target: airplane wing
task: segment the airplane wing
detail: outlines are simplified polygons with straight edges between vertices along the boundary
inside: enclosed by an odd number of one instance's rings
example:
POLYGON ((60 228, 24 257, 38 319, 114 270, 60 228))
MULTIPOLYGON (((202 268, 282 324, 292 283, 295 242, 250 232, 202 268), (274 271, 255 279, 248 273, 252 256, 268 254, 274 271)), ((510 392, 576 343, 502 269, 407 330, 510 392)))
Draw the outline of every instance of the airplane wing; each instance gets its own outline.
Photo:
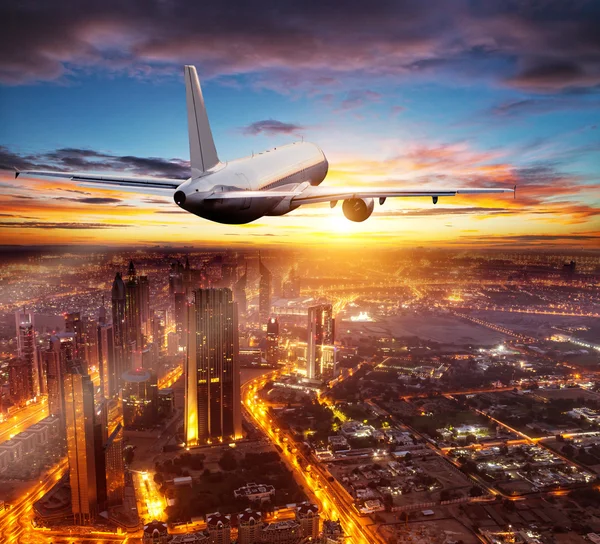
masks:
POLYGON ((346 188, 315 186, 308 186, 304 190, 290 191, 264 190, 252 191, 216 191, 204 198, 211 199, 217 199, 287 197, 291 197, 293 203, 302 205, 314 203, 331 202, 356 198, 376 198, 385 199, 391 197, 432 197, 436 202, 439 197, 446 197, 467 194, 480 194, 515 193, 517 187, 509 188, 467 188, 445 189, 429 189, 425 190, 420 188, 412 189, 378 188, 346 188))
POLYGON ((29 177, 56 178, 75 182, 79 185, 85 187, 105 189, 165 196, 172 196, 176 190, 185 180, 177 179, 145 177, 131 176, 127 177, 106 175, 97 175, 85 173, 58 172, 44 171, 21 171, 17 170, 15 174, 15 179, 20 176, 29 177))
POLYGON ((405 188, 355 188, 311 186, 307 188, 292 199, 293 203, 300 204, 305 204, 327 202, 336 202, 340 200, 345 200, 357 198, 374 198, 385 199, 391 197, 430 197, 436 202, 439 197, 447 197, 466 194, 484 194, 507 193, 515 193, 516 187, 512 188, 467 188, 445 189, 427 189, 417 188, 413 189, 405 188))

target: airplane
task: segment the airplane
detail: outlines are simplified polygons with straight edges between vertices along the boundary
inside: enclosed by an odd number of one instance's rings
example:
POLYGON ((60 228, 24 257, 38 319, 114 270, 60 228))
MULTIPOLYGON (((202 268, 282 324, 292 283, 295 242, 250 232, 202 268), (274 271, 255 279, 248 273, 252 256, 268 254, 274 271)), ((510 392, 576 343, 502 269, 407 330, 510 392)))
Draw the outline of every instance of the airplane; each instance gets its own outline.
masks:
POLYGON ((180 208, 205 219, 224 224, 246 224, 265 216, 282 216, 303 205, 328 202, 333 209, 341 200, 343 213, 349 221, 362 222, 369 218, 374 210, 375 198, 381 206, 389 197, 429 197, 435 205, 441 197, 473 194, 516 193, 516 188, 477 188, 433 189, 330 187, 320 185, 327 176, 329 165, 324 153, 316 144, 302 141, 282 146, 240 159, 223 162, 219 159, 213 138, 197 73, 194 66, 186 65, 184 69, 191 167, 191 177, 186 180, 137 176, 123 176, 29 170, 16 172, 15 176, 62 178, 76 182, 81 186, 157 195, 170 196, 180 208))

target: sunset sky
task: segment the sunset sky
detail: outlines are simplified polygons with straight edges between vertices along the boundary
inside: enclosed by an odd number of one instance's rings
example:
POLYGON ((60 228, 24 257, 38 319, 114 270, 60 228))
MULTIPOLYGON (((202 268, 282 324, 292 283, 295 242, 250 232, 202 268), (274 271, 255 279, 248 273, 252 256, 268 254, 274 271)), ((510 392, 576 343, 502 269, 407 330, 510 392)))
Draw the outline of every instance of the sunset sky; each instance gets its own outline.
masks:
POLYGON ((0 7, 0 20, 5 22, 0 38, 0 244, 213 244, 234 245, 351 244, 391 246, 528 247, 600 248, 600 1, 456 1, 452 0, 369 2, 192 2, 164 1, 148 2, 4 2, 0 7), (442 199, 435 208, 429 199, 390 199, 362 224, 344 219, 340 206, 306 206, 284 217, 264 218, 245 226, 218 225, 181 211, 170 199, 88 189, 54 181, 15 179, 12 167, 139 174, 187 178, 189 156, 182 65, 197 65, 220 160, 229 160, 302 138, 320 145, 331 163, 325 185, 425 187, 518 187, 516 201, 509 195, 442 199))

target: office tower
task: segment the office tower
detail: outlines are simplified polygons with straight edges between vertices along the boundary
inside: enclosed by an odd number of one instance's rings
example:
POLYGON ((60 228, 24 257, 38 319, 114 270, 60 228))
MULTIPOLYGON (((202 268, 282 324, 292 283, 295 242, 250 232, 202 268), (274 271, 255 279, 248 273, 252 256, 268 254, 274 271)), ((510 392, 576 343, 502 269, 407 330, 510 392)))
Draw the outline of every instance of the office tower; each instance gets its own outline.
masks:
POLYGON ((229 515, 223 515, 217 512, 212 514, 208 514, 206 518, 208 536, 210 544, 231 544, 231 521, 229 515))
POLYGON ((158 310, 153 313, 151 321, 151 328, 153 343, 157 345, 159 356, 164 354, 166 347, 166 310, 158 310))
POLYGON ((107 323, 106 315, 106 311, 104 297, 103 295, 102 300, 102 305, 99 307, 98 312, 98 323, 99 325, 103 325, 107 323))
POLYGON ((310 379, 322 379, 325 375, 329 374, 333 375, 334 360, 332 358, 334 354, 332 347, 334 343, 334 322, 331 304, 322 304, 308 308, 308 331, 307 354, 307 377, 310 379))
POLYGON ((64 385, 69 476, 71 490, 72 510, 76 524, 83 525, 91 522, 98 513, 96 458, 94 428, 94 388, 90 376, 79 373, 75 367, 71 372, 65 375, 64 385))
POLYGON ((141 429, 150 427, 155 425, 158 408, 158 390, 156 374, 148 370, 142 369, 126 371, 121 377, 122 389, 124 427, 128 429, 141 429))
POLYGON ((270 318, 267 324, 266 351, 266 360, 269 365, 276 366, 279 360, 279 324, 277 318, 270 318))
POLYGON ((185 435, 187 445, 193 445, 220 440, 241 439, 241 407, 239 366, 238 355, 239 349, 237 317, 237 305, 233 302, 231 289, 222 289, 198 289, 193 292, 193 301, 188 306, 188 347, 185 365, 185 435))
MULTIPOLYGON (((175 295, 175 293, 182 293, 186 290, 184 289, 183 276, 183 272, 184 268, 178 260, 176 263, 172 263, 169 274, 169 295, 175 295)), ((186 258, 186 262, 189 267, 189 262, 186 258)))
POLYGON ((139 275, 139 280, 140 313, 141 329, 143 337, 148 337, 151 335, 150 320, 150 288, 148 278, 146 275, 139 275))
POLYGON ((240 317, 245 317, 247 310, 247 299, 246 295, 247 279, 248 267, 246 261, 244 272, 238 279, 235 283, 233 289, 233 294, 234 300, 238 306, 238 312, 240 317))
POLYGON ((73 355, 74 359, 86 360, 85 343, 85 334, 84 325, 79 312, 65 314, 65 331, 68 333, 72 333, 74 345, 74 353, 73 355))
POLYGON ((261 513, 252 511, 251 509, 248 509, 238 515, 238 531, 237 544, 258 544, 262 542, 261 538, 262 534, 262 528, 264 524, 262 521, 261 513))
POLYGON ((11 400, 15 405, 24 405, 31 397, 31 367, 27 360, 20 358, 15 358, 10 360, 8 369, 9 377, 8 381, 9 385, 9 392, 11 400))
POLYGON ((186 328, 187 316, 187 297, 185 293, 174 293, 175 311, 176 332, 179 338, 179 346, 184 347, 186 346, 187 338, 186 328))
POLYGON ((114 339, 115 348, 119 348, 123 351, 125 344, 125 314, 126 294, 125 286, 121 274, 117 272, 112 287, 112 319, 114 339))
POLYGON ((125 338, 126 348, 133 350, 131 360, 133 367, 137 367, 135 354, 142 349, 143 345, 142 325, 141 316, 141 293, 140 282, 134 266, 133 261, 130 261, 128 271, 127 280, 125 283, 125 338))
POLYGON ((124 370, 120 366, 120 362, 116 355, 114 337, 114 324, 103 324, 97 326, 98 364, 98 369, 102 391, 105 398, 110 398, 117 394, 120 386, 120 377, 124 370))
MULTIPOLYGON (((24 390, 22 385, 19 386, 19 395, 25 395, 25 401, 40 394, 39 377, 39 366, 36 351, 36 333, 34 327, 32 314, 27 313, 23 314, 16 312, 17 346, 17 353, 20 360, 25 361, 26 371, 26 381, 24 385, 24 390)), ((23 372, 22 368, 19 372, 23 372)))
POLYGON ((301 529, 302 537, 316 539, 319 535, 319 521, 320 517, 318 511, 318 507, 319 506, 307 503, 302 503, 296 509, 296 520, 300 523, 301 529))
POLYGON ((223 263, 221 271, 221 286, 225 287, 232 288, 236 278, 235 276, 236 274, 237 266, 235 263, 227 262, 223 263))
POLYGON ((123 500, 125 482, 123 452, 123 433, 124 429, 123 420, 123 406, 120 398, 118 396, 105 400, 103 404, 103 431, 104 477, 103 485, 105 486, 106 506, 110 507, 122 504, 123 500))
POLYGON ((98 324, 94 319, 88 318, 82 319, 84 335, 83 339, 84 343, 84 357, 88 369, 98 369, 99 363, 98 336, 97 332, 98 324))
POLYGON ((261 325, 267 322, 271 312, 271 285, 272 277, 270 272, 263 263, 259 255, 259 271, 260 275, 259 286, 259 320, 261 325))

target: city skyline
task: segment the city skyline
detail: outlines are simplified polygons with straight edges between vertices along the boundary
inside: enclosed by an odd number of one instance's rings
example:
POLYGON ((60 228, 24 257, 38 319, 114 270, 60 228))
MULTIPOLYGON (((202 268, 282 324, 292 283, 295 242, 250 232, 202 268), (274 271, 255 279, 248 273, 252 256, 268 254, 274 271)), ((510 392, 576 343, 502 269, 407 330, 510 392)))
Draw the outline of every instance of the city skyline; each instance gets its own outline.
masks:
MULTIPOLYGON (((362 26, 366 6, 351 5, 339 26, 333 7, 321 14, 321 25, 312 26, 303 12, 289 6, 276 14, 260 5, 261 21, 249 13, 244 28, 248 54, 241 57, 225 45, 237 21, 216 8, 206 15, 222 29, 209 35, 224 48, 207 50, 199 32, 174 8, 166 13, 162 29, 155 30, 151 11, 138 18, 101 8, 85 22, 86 34, 78 31, 82 16, 60 8, 40 8, 27 14, 33 20, 50 17, 71 41, 60 49, 41 27, 27 60, 10 53, 0 66, 0 111, 5 121, 0 129, 0 181, 7 197, 1 205, 3 238, 12 244, 45 243, 97 244, 166 243, 175 238, 183 243, 278 245, 315 243, 407 246, 431 242, 437 246, 484 247, 505 245, 594 247, 598 241, 598 138, 597 65, 598 45, 591 37, 591 21, 598 16, 596 5, 585 1, 580 7, 524 5, 520 10, 508 3, 475 8, 459 3, 441 26, 434 7, 411 7, 400 3, 368 14, 372 25, 362 26), (305 138, 320 144, 330 161, 329 185, 460 185, 519 186, 517 199, 443 200, 434 208, 429 201, 388 202, 363 224, 354 225, 343 219, 341 211, 318 206, 294 212, 284 220, 264 219, 243 227, 218 226, 181 214, 169 199, 135 197, 130 194, 75 189, 71 185, 44 181, 15 181, 10 169, 36 166, 187 176, 187 148, 181 67, 186 61, 198 64, 216 140, 225 160, 305 138), (556 48, 552 30, 564 22, 565 49, 556 48), (258 37, 263 23, 278 46, 270 50, 258 37), (304 49, 289 42, 296 33, 304 37, 304 49), (354 53, 353 61, 340 62, 346 48, 354 53), (112 47, 106 50, 101 41, 110 36, 112 47)), ((18 20, 25 15, 16 7, 10 16, 18 20)))

